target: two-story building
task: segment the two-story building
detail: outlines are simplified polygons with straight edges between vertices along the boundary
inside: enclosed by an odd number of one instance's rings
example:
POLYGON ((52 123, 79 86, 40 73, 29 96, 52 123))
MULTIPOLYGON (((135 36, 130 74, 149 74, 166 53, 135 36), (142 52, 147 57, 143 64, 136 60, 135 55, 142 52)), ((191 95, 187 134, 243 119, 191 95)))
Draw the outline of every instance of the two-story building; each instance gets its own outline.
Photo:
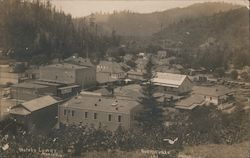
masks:
POLYGON ((122 67, 119 63, 111 61, 100 61, 100 62, 97 66, 96 70, 97 74, 97 82, 101 84, 105 83, 114 82, 125 79, 126 75, 126 74, 122 67))
POLYGON ((87 67, 73 64, 63 63, 58 64, 48 65, 40 68, 40 80, 45 81, 59 83, 67 84, 68 85, 77 84, 81 86, 81 88, 83 88, 95 86, 96 82, 96 73, 95 68, 91 67, 87 67))
POLYGON ((59 123, 67 125, 72 124, 79 125, 79 124, 90 127, 108 129, 106 130, 114 131, 120 126, 125 129, 129 129, 133 127, 136 122, 134 117, 138 108, 138 102, 134 100, 124 99, 120 99, 105 97, 98 93, 86 93, 75 97, 67 102, 59 106, 59 123))

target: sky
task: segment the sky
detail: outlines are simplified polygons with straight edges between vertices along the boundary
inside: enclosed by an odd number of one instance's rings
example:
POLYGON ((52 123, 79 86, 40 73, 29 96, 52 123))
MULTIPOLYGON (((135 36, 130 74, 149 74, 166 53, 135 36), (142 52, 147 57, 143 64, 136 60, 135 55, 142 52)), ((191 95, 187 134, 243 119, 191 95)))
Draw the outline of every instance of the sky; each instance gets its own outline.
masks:
POLYGON ((134 12, 143 13, 148 13, 157 11, 161 11, 173 8, 180 7, 185 7, 191 5, 195 3, 209 2, 213 2, 222 1, 230 3, 239 4, 246 6, 249 8, 249 1, 247 0, 150 0, 152 1, 146 0, 51 0, 52 4, 55 5, 58 10, 63 10, 65 13, 70 14, 74 17, 81 17, 89 15, 92 13, 100 12, 101 11, 107 13, 111 13, 115 10, 118 11, 129 10, 134 12))

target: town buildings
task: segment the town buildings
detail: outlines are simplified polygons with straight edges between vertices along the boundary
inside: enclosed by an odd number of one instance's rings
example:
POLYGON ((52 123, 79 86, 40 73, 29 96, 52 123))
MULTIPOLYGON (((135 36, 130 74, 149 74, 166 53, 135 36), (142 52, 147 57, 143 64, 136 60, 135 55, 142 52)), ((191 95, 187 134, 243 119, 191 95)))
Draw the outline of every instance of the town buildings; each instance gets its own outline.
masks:
POLYGON ((140 81, 144 80, 144 72, 142 71, 137 71, 131 70, 127 72, 127 78, 134 80, 140 81))
POLYGON ((79 124, 90 127, 107 129, 108 130, 114 131, 120 126, 125 129, 129 129, 133 127, 136 123, 134 118, 137 110, 139 106, 137 101, 129 99, 118 99, 114 98, 104 97, 98 93, 85 93, 75 97, 62 105, 59 106, 59 123, 67 125, 72 124, 79 125, 79 124))
POLYGON ((12 99, 23 100, 27 101, 30 100, 34 99, 40 96, 48 94, 52 95, 56 95, 57 91, 55 88, 50 86, 37 84, 36 83, 22 82, 24 83, 15 84, 11 86, 10 91, 11 97, 12 99))
POLYGON ((205 100, 203 96, 197 95, 194 94, 194 95, 189 96, 180 100, 175 103, 175 108, 182 110, 192 110, 198 106, 201 106, 205 104, 205 100))
POLYGON ((177 74, 165 73, 157 72, 153 79, 152 78, 152 83, 157 86, 160 90, 161 91, 165 91, 163 92, 169 93, 178 94, 178 95, 187 93, 191 91, 192 89, 192 84, 188 76, 184 75, 177 74))
POLYGON ((12 67, 9 65, 0 65, 0 85, 3 85, 11 83, 14 84, 19 83, 22 77, 23 77, 21 73, 14 72, 12 71, 12 67))
POLYGON ((112 77, 110 78, 117 79, 124 79, 126 75, 126 74, 123 70, 121 65, 118 63, 110 61, 100 61, 100 62, 97 66, 97 72, 100 73, 106 73, 110 75, 112 77))
POLYGON ((72 84, 77 84, 81 86, 81 88, 85 88, 95 86, 96 84, 96 73, 95 68, 76 65, 72 64, 65 63, 62 63, 58 64, 48 65, 40 68, 40 80, 45 81, 53 82, 57 83, 61 83, 69 85, 72 84))
POLYGON ((202 86, 194 86, 193 88, 193 92, 194 94, 202 96, 205 100, 206 104, 210 104, 219 105, 223 103, 228 102, 231 98, 232 100, 233 95, 233 91, 226 87, 222 86, 212 86, 208 87, 202 86))
POLYGON ((119 63, 111 61, 100 61, 100 62, 97 66, 96 74, 97 76, 97 81, 100 85, 101 84, 107 83, 114 82, 125 79, 126 75, 126 74, 122 67, 119 63))
POLYGON ((15 106, 11 108, 10 112, 11 116, 17 120, 17 121, 22 123, 26 125, 30 128, 33 129, 41 129, 52 128, 57 122, 56 116, 57 116, 58 105, 59 101, 52 97, 48 95, 36 98, 26 102, 20 103, 15 106))

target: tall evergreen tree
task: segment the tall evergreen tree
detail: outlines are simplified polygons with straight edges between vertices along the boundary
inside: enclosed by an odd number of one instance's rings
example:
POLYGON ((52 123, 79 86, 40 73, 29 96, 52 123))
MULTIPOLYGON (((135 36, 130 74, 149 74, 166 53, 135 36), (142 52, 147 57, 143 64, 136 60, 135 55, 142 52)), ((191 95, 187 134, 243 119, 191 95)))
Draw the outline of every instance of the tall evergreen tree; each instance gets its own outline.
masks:
POLYGON ((153 77, 152 69, 153 67, 152 58, 150 57, 147 64, 146 68, 146 72, 144 75, 145 80, 147 81, 146 84, 144 84, 142 88, 142 92, 143 96, 140 99, 140 103, 144 109, 138 114, 137 119, 142 128, 147 131, 151 129, 155 129, 162 126, 163 119, 162 114, 162 110, 159 103, 158 103, 157 99, 154 95, 156 89, 155 88, 155 87, 151 81, 153 77))

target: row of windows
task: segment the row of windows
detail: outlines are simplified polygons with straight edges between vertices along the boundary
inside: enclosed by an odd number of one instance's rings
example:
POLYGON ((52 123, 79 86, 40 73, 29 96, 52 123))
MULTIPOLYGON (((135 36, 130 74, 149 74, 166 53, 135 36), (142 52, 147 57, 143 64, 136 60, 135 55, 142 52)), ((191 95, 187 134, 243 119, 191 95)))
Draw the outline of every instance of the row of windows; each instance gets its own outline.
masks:
MULTIPOLYGON (((74 117, 75 116, 75 112, 73 109, 72 111, 68 110, 68 114, 69 116, 71 111, 71 116, 74 117)), ((84 116, 86 119, 89 118, 89 114, 90 113, 86 112, 85 111, 84 116)), ((93 114, 93 119, 96 119, 94 120, 98 119, 98 114, 96 113, 93 114)), ((117 120, 118 118, 118 122, 121 122, 122 120, 122 116, 120 115, 119 114, 117 120)), ((108 121, 112 121, 112 116, 110 113, 108 116, 108 121)), ((67 110, 64 110, 64 115, 67 115, 67 110)))

